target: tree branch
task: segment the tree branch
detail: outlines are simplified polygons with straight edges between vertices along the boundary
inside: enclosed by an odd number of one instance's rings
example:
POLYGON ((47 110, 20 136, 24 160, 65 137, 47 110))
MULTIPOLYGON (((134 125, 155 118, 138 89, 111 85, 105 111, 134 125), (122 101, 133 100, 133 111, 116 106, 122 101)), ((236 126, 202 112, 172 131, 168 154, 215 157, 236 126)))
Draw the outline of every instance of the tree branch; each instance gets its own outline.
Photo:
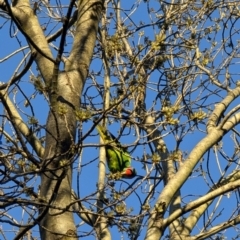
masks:
POLYGON ((230 220, 217 225, 213 227, 207 231, 203 233, 195 235, 195 236, 188 239, 189 240, 204 240, 213 235, 228 228, 238 225, 240 222, 240 217, 239 215, 234 218, 230 220))
POLYGON ((236 171, 221 181, 218 188, 210 190, 210 192, 194 201, 191 202, 187 204, 181 208, 172 213, 169 217, 163 220, 163 226, 164 228, 168 226, 175 219, 190 211, 194 209, 193 213, 185 220, 184 225, 184 226, 187 231, 182 232, 181 234, 188 236, 201 215, 212 202, 215 198, 228 192, 234 190, 240 186, 240 171, 236 171))
POLYGON ((21 133, 27 140, 39 157, 42 157, 44 153, 44 149, 41 144, 41 143, 37 137, 32 133, 26 124, 22 119, 15 107, 9 98, 7 93, 5 90, 1 90, 3 91, 0 91, 0 97, 4 105, 7 109, 7 111, 15 128, 17 128, 21 133))
POLYGON ((30 43, 33 54, 36 50, 35 60, 43 77, 46 82, 50 82, 53 72, 53 66, 54 60, 46 39, 36 16, 30 6, 29 1, 23 0, 14 1, 13 7, 10 7, 7 1, 5 1, 9 13, 12 18, 22 33, 30 43))
MULTIPOLYGON (((220 117, 223 117, 223 115, 226 110, 230 104, 234 100, 239 96, 240 96, 240 87, 236 87, 236 88, 228 92, 227 96, 223 99, 220 103, 216 104, 215 108, 209 118, 207 124, 207 130, 209 134, 214 128, 215 128, 217 124, 220 119, 220 117)), ((225 121, 224 119, 223 123, 223 125, 225 121)), ((220 125, 219 125, 220 127, 222 126, 220 125)))
POLYGON ((85 1, 78 1, 78 19, 76 23, 76 32, 71 53, 65 64, 65 70, 67 71, 81 69, 81 71, 88 71, 88 67, 90 63, 91 59, 89 52, 93 52, 94 47, 96 39, 96 35, 98 28, 98 24, 103 6, 103 0, 87 0, 89 1, 83 0, 85 1))
POLYGON ((169 180, 169 181, 161 193, 156 203, 156 206, 163 206, 161 213, 158 213, 155 208, 151 211, 149 220, 148 225, 148 229, 147 234, 145 239, 150 240, 153 234, 157 240, 161 235, 161 230, 160 228, 162 224, 160 220, 157 227, 156 224, 157 219, 161 219, 163 216, 172 199, 176 192, 177 192, 187 179, 198 162, 209 148, 219 141, 225 133, 223 130, 219 130, 213 129, 209 134, 198 143, 181 166, 178 171, 173 178, 169 180))

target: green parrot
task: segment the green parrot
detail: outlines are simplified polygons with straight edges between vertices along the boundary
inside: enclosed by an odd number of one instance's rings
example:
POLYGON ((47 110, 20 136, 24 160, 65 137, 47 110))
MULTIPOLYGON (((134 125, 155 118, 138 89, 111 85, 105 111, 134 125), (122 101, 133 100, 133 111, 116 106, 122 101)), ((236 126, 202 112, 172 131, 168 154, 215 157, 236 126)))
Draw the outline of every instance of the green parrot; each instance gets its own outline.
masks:
POLYGON ((131 166, 131 157, 127 151, 127 148, 122 146, 120 143, 113 134, 112 134, 105 128, 101 125, 97 124, 96 128, 100 135, 106 145, 105 147, 106 151, 106 155, 108 167, 111 173, 115 173, 120 172, 122 177, 124 178, 128 178, 130 179, 136 176, 136 170, 132 167, 131 166))

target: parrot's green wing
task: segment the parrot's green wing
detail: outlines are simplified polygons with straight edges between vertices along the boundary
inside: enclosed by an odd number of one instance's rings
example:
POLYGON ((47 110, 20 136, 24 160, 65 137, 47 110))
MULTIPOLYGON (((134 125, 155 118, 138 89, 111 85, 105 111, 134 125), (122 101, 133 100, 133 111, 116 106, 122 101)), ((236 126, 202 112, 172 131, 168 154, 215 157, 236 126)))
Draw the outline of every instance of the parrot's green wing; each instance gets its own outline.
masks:
POLYGON ((107 161, 109 169, 112 173, 118 172, 122 172, 125 168, 127 168, 131 167, 131 157, 127 151, 119 142, 115 137, 113 134, 112 134, 105 128, 101 125, 97 125, 96 128, 98 131, 106 146, 105 145, 107 161))
POLYGON ((122 150, 118 148, 114 147, 110 145, 107 145, 106 148, 106 154, 107 158, 108 166, 111 172, 120 172, 124 169, 131 166, 131 158, 128 152, 122 150))

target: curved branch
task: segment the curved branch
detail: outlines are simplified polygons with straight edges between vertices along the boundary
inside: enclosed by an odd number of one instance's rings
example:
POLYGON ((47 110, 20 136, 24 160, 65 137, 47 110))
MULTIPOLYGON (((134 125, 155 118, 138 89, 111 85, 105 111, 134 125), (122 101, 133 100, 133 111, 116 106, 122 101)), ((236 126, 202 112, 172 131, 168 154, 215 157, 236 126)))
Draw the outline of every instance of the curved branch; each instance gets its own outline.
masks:
POLYGON ((226 222, 224 222, 213 227, 207 231, 203 233, 197 235, 189 239, 190 240, 204 240, 213 235, 228 228, 238 225, 240 222, 240 217, 239 215, 234 218, 233 219, 226 222))
POLYGON ((15 83, 24 76, 31 66, 33 62, 34 59, 32 55, 31 55, 27 63, 23 69, 20 73, 14 76, 10 79, 8 83, 1 84, 0 86, 0 90, 6 89, 8 87, 15 83))
POLYGON ((225 129, 223 130, 228 131, 235 127, 236 125, 240 123, 240 113, 238 113, 236 114, 230 118, 225 122, 225 120, 223 126, 221 124, 218 128, 222 127, 222 129, 225 129))
POLYGON ((43 77, 46 82, 50 82, 51 80, 55 60, 54 60, 46 39, 43 32, 38 20, 31 7, 29 1, 25 0, 21 0, 14 2, 13 7, 11 7, 7 1, 5 1, 8 11, 15 23, 30 44, 32 49, 33 53, 36 52, 35 60, 43 77))
MULTIPOLYGON (((62 32, 63 32, 64 26, 63 27, 53 34, 49 36, 46 38, 48 43, 53 41, 57 39, 57 38, 61 36, 62 32)), ((76 12, 75 10, 71 19, 70 19, 67 27, 68 29, 76 22, 78 14, 78 10, 76 10, 76 12)))
POLYGON ((93 227, 96 220, 96 216, 90 211, 84 207, 78 198, 75 192, 72 189, 72 193, 71 195, 72 199, 75 203, 73 205, 73 210, 77 212, 77 214, 84 222, 93 227))
MULTIPOLYGON (((166 227, 173 221, 177 218, 190 211, 194 209, 194 212, 197 212, 199 216, 200 215, 206 210, 206 207, 217 197, 235 189, 239 187, 240 185, 240 171, 236 171, 238 172, 235 172, 225 179, 220 183, 220 187, 214 190, 211 190, 210 192, 194 201, 191 202, 187 204, 180 209, 177 210, 173 213, 167 218, 163 220, 163 225, 164 229, 166 227), (201 209, 203 204, 204 205, 208 205, 203 207, 205 208, 201 209), (197 209, 196 208, 200 206, 200 207, 201 208, 197 209)), ((187 221, 191 223, 192 226, 194 220, 195 216, 190 215, 191 219, 188 221, 188 217, 185 223, 187 221)), ((190 226, 189 226, 185 228, 189 228, 190 226)), ((192 229, 191 225, 191 229, 192 229)))
MULTIPOLYGON (((226 97, 219 103, 215 106, 215 108, 209 118, 207 124, 207 132, 209 133, 216 127, 217 123, 219 120, 222 115, 223 117, 223 115, 225 111, 232 101, 236 99, 239 95, 240 97, 240 87, 236 87, 235 89, 230 91, 226 97)), ((223 122, 224 124, 224 121, 223 122)))
POLYGON ((37 137, 33 134, 26 124, 22 119, 15 107, 9 98, 6 91, 0 91, 0 98, 2 101, 12 121, 14 126, 27 140, 39 157, 42 157, 44 152, 44 148, 42 147, 41 143, 37 137))
POLYGON ((173 178, 169 180, 169 181, 161 193, 156 203, 155 207, 162 206, 162 211, 159 212, 154 209, 151 211, 149 220, 148 225, 148 230, 147 234, 146 239, 151 239, 151 235, 154 234, 157 240, 161 234, 162 218, 173 197, 187 179, 196 165, 203 156, 207 150, 219 141, 223 136, 226 132, 222 130, 216 129, 214 128, 209 134, 198 143, 181 166, 178 171, 173 178))

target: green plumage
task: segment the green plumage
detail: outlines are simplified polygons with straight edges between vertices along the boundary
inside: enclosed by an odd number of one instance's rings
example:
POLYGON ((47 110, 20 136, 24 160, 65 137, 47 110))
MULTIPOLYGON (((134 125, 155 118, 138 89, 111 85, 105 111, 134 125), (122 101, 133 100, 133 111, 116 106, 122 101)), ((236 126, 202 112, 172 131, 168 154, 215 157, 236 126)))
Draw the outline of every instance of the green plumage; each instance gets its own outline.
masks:
POLYGON ((96 128, 98 131, 105 144, 107 162, 109 169, 112 173, 121 172, 125 170, 127 168, 131 168, 131 158, 129 154, 126 149, 119 142, 115 137, 115 136, 108 131, 101 125, 97 125, 96 128))

